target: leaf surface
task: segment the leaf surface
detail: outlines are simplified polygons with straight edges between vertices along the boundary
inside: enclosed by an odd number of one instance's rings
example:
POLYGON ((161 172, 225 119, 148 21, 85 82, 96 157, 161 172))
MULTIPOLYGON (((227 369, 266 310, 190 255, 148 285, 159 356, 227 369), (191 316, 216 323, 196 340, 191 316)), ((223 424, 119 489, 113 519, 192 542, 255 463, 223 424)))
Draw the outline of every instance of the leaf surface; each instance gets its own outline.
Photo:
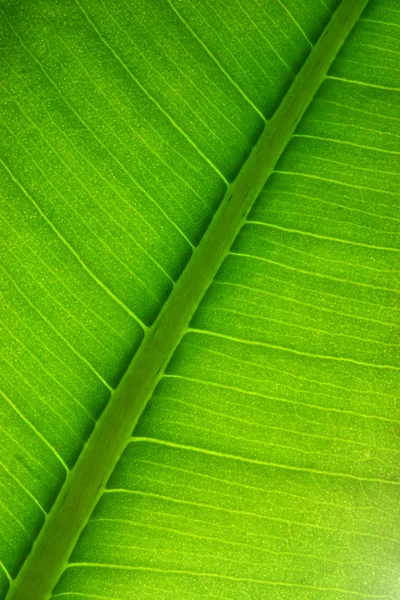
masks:
POLYGON ((4 244, 4 357, 0 507, 2 514, 0 597, 20 600, 46 598, 61 574, 52 597, 73 600, 84 598, 231 598, 306 599, 397 598, 399 549, 398 276, 399 250, 399 80, 397 63, 400 16, 398 1, 371 0, 358 20, 363 3, 344 2, 332 17, 337 2, 214 3, 177 1, 103 4, 68 0, 56 4, 2 2, 3 69, 1 162, 4 244), (72 530, 69 548, 57 554, 72 530))

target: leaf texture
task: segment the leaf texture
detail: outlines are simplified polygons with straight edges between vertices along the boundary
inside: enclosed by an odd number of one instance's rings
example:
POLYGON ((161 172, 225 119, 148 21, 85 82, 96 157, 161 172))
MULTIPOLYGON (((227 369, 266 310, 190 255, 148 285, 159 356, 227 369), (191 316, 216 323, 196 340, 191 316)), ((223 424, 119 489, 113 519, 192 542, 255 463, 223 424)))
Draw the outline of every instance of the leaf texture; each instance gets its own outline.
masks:
MULTIPOLYGON (((397 61, 400 20, 399 2, 371 0, 342 48, 263 189, 175 351, 74 550, 51 597, 64 599, 107 598, 114 600, 175 598, 396 599, 398 594, 399 529, 398 292, 399 234, 399 79, 397 61)), ((3 439, 0 505, 2 520, 0 590, 5 597, 94 426, 140 344, 145 343, 152 326, 265 125, 275 111, 335 9, 337 3, 253 2, 217 3, 176 1, 101 4, 77 2, 3 3, 2 33, 4 82, 1 113, 4 131, 1 146, 4 233, 4 316, 3 439)))

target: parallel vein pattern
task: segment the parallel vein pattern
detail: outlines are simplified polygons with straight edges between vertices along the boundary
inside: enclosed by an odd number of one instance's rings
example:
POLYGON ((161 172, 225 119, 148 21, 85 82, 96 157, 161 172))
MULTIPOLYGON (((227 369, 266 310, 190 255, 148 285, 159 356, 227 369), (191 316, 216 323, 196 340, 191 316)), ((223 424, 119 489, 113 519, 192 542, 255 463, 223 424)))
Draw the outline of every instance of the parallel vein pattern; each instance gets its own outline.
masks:
POLYGON ((75 549, 52 598, 57 599, 102 598, 106 600, 204 598, 290 600, 396 600, 399 590, 400 420, 398 398, 400 378, 399 345, 399 222, 399 78, 395 62, 400 30, 399 2, 376 0, 369 5, 334 64, 262 192, 163 376, 75 549))
POLYGON ((1 288, 5 295, 2 305, 1 421, 0 546, 0 598, 4 598, 66 478, 126 368, 164 304, 234 178, 337 5, 337 1, 312 0, 300 9, 296 2, 276 0, 268 3, 237 0, 232 3, 171 0, 100 2, 89 0, 62 0, 58 3, 1 1, 0 37, 1 105, 0 173, 2 245, 1 288))

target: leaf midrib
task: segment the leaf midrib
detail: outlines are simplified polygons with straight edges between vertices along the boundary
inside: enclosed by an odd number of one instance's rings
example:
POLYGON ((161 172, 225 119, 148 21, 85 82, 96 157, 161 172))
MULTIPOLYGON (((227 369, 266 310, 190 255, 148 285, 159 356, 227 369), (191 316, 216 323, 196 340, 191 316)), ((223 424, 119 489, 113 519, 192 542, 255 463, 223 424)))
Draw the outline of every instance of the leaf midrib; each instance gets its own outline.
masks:
POLYGON ((274 115, 268 123, 233 184, 228 187, 226 195, 206 232, 153 326, 147 333, 142 344, 109 402, 75 466, 68 476, 30 554, 10 589, 6 600, 42 600, 49 596, 78 538, 101 494, 102 490, 131 436, 133 430, 178 343, 182 338, 199 303, 227 254, 248 213, 287 144, 298 122, 324 78, 331 63, 369 0, 343 0, 312 51, 274 115))

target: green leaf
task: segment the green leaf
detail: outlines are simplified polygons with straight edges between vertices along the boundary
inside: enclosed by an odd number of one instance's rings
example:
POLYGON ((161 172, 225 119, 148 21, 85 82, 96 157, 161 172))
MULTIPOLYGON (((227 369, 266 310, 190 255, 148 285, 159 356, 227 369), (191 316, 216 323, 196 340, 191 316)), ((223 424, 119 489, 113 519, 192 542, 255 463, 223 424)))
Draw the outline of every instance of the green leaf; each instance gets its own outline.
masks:
POLYGON ((0 598, 9 600, 156 599, 193 600, 198 598, 314 600, 395 599, 399 597, 399 279, 399 52, 400 6, 398 0, 236 0, 232 1, 142 0, 113 2, 1 0, 1 97, 0 179, 4 244, 2 252, 2 355, 0 521, 0 598))

